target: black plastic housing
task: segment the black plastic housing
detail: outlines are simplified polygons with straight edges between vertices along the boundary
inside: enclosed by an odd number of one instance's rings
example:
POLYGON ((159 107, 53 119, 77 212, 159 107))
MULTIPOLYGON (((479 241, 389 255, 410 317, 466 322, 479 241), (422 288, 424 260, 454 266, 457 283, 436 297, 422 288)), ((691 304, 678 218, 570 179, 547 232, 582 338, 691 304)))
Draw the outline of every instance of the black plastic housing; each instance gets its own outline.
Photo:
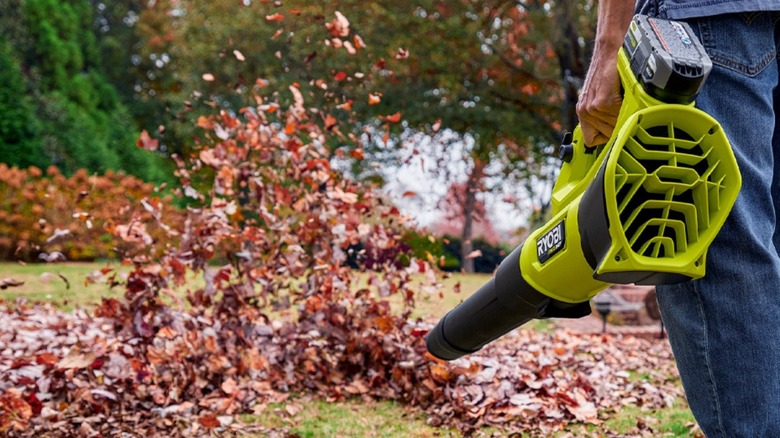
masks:
POLYGON ((526 282, 520 271, 519 259, 523 246, 522 244, 502 261, 493 277, 474 294, 443 317, 427 336, 426 345, 429 352, 440 359, 452 360, 477 351, 485 345, 534 318, 558 317, 567 318, 579 318, 592 313, 589 302, 571 304, 555 300, 539 292, 526 282))

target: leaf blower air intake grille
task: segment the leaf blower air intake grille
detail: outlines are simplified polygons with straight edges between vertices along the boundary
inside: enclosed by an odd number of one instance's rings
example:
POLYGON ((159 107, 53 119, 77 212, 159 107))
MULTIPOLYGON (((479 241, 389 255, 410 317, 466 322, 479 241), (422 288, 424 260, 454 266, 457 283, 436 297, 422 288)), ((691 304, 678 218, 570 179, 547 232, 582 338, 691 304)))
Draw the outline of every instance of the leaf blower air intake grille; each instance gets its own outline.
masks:
POLYGON ((726 175, 721 169, 719 156, 713 152, 716 145, 710 139, 719 126, 715 124, 703 131, 683 122, 675 123, 674 118, 666 115, 662 121, 649 115, 638 117, 635 127, 617 156, 614 171, 614 189, 620 225, 630 249, 637 255, 652 258, 672 258, 684 255, 700 239, 700 233, 710 228, 714 216, 727 214, 724 186, 726 175))

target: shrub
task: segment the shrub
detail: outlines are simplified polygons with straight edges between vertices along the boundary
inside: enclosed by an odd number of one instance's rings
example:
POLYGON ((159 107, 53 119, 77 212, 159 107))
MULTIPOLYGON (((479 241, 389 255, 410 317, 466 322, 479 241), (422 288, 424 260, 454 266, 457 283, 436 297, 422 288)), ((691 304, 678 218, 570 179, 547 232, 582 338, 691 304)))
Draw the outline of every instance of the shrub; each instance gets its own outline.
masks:
POLYGON ((35 167, 21 169, 0 163, 0 260, 36 261, 60 251, 68 260, 85 261, 106 258, 122 258, 135 244, 121 239, 107 238, 107 234, 118 234, 130 223, 149 223, 147 229, 150 255, 153 255, 174 237, 154 221, 154 210, 168 210, 168 221, 173 224, 181 220, 182 214, 169 206, 171 198, 163 196, 153 186, 134 177, 110 171, 102 175, 90 175, 83 169, 67 178, 56 167, 50 166, 45 173, 35 167))
MULTIPOLYGON (((504 248, 499 245, 494 245, 481 238, 477 238, 472 241, 472 247, 474 251, 480 250, 481 255, 475 258, 474 263, 474 272, 481 273, 493 273, 498 266, 508 253, 507 249, 504 248)), ((440 264, 441 269, 447 271, 460 271, 462 261, 461 246, 461 238, 446 235, 442 239, 444 242, 444 263, 440 264)))

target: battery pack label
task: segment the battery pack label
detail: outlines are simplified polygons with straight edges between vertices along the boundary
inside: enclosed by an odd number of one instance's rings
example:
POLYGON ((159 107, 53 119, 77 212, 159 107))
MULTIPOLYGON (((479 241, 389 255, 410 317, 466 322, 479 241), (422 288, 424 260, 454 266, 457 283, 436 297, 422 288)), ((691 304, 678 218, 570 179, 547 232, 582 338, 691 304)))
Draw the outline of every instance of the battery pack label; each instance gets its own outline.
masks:
POLYGON ((539 238, 536 242, 538 259, 540 263, 544 263, 563 248, 565 244, 565 232, 564 221, 561 221, 539 238))

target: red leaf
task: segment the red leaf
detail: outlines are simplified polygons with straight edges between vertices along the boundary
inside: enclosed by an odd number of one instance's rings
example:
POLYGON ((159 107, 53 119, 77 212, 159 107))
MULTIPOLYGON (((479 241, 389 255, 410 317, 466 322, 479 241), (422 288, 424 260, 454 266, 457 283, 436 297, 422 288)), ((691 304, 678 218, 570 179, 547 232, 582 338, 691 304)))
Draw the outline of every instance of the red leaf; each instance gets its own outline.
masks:
POLYGON ((51 353, 46 352, 41 354, 36 357, 36 363, 40 365, 44 365, 48 367, 52 367, 56 365, 60 360, 58 357, 51 353))
POLYGON ((352 109, 352 106, 353 100, 348 100, 348 101, 342 104, 336 106, 336 108, 341 109, 347 110, 348 111, 352 109))
POLYGON ((210 429, 219 427, 221 424, 217 418, 213 415, 203 415, 198 418, 198 422, 204 427, 210 429))
POLYGON ((328 131, 337 125, 337 119, 329 114, 327 114, 325 120, 325 127, 328 131))
POLYGON ((397 123, 401 121, 401 114, 402 113, 398 112, 397 113, 390 115, 389 115, 384 118, 387 122, 393 123, 397 123))
POLYGON ((346 79, 347 79, 348 75, 343 71, 341 71, 334 75, 334 79, 337 81, 342 81, 346 79))
POLYGON ((363 148, 359 148, 351 150, 350 149, 349 155, 353 158, 360 160, 364 159, 364 152, 363 148))
POLYGON ((342 14, 337 11, 335 12, 336 18, 327 24, 326 22, 326 26, 333 37, 345 37, 349 35, 349 28, 350 24, 346 17, 342 14))
POLYGON ((25 400, 29 405, 32 411, 33 416, 38 416, 42 413, 43 403, 36 397, 35 392, 30 392, 25 398, 25 400))
POLYGON ((284 15, 280 13, 275 13, 271 15, 267 15, 265 18, 266 21, 271 22, 279 22, 283 20, 284 20, 284 15))
POLYGON ((136 143, 137 147, 146 150, 150 151, 154 151, 158 149, 158 140, 151 138, 147 130, 143 130, 140 135, 136 143))
POLYGON ((356 49, 361 49, 366 47, 366 46, 362 38, 358 35, 354 35, 353 38, 354 45, 356 49))

